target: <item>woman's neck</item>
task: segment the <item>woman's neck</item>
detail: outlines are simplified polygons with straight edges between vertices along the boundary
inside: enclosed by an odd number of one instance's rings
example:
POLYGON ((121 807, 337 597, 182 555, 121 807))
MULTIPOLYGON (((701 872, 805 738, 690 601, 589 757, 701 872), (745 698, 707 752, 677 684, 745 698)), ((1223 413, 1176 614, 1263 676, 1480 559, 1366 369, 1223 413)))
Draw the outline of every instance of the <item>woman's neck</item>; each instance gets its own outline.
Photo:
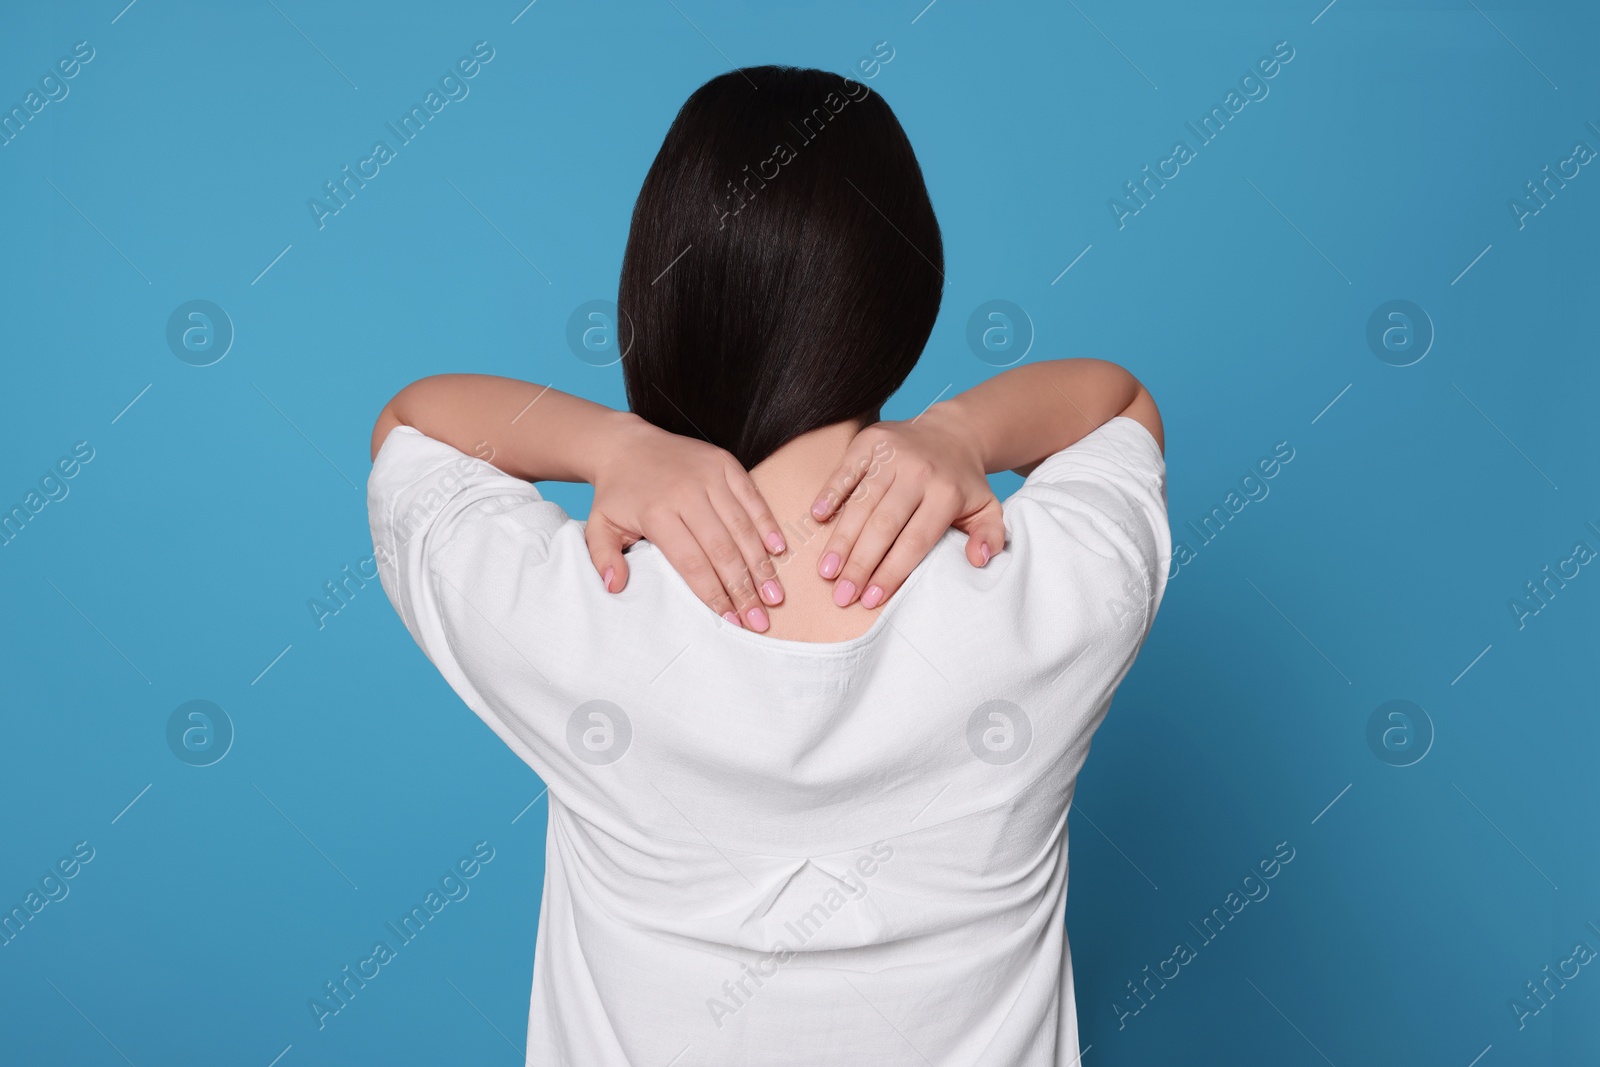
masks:
POLYGON ((767 608, 771 626, 766 635, 802 641, 838 641, 859 635, 871 626, 876 612, 860 606, 859 601, 844 609, 832 604, 833 582, 822 578, 817 569, 834 531, 834 520, 822 525, 811 515, 810 508, 841 463, 854 436, 865 423, 854 419, 815 429, 788 442, 751 470, 751 477, 769 505, 786 542, 786 551, 775 558, 785 597, 783 604, 767 608))

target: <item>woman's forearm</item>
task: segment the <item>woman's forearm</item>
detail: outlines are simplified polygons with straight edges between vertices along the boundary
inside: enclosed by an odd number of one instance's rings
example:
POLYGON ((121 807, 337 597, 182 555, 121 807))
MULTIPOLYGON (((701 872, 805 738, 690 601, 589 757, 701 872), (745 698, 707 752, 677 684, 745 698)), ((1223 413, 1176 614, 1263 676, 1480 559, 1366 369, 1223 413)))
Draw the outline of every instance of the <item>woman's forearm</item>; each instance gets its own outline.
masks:
POLYGON ((463 452, 484 459, 508 474, 531 481, 548 480, 591 483, 598 460, 614 447, 621 432, 638 421, 637 417, 534 383, 490 375, 444 374, 421 379, 405 387, 385 406, 374 429, 371 447, 374 459, 388 433, 397 425, 408 425, 463 452))
POLYGON ((654 544, 703 602, 732 623, 763 632, 770 625, 764 605, 780 604, 784 595, 770 556, 786 549, 777 523, 755 484, 731 454, 709 443, 663 430, 630 412, 614 410, 543 386, 504 377, 458 374, 424 378, 402 389, 381 411, 370 442, 374 459, 394 429, 405 425, 526 481, 589 482, 595 489, 583 535, 594 570, 609 592, 625 589, 630 569, 625 549, 642 538, 654 544))
POLYGON ((924 416, 949 423, 954 431, 973 441, 981 456, 986 474, 1010 469, 1024 476, 1045 458, 1073 444, 1114 417, 1125 414, 1138 419, 1162 443, 1160 420, 1150 396, 1132 374, 1113 363, 1095 359, 1066 359, 1031 364, 1008 370, 946 401, 933 405, 924 416))

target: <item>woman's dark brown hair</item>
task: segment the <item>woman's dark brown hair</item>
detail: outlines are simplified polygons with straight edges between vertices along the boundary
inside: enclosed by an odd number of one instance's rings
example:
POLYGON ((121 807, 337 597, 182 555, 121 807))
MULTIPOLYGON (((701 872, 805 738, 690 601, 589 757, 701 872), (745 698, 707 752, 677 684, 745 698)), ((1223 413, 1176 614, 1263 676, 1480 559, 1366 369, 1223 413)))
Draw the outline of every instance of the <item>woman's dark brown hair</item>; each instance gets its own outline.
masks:
POLYGON ((911 372, 934 325, 944 284, 940 231, 911 144, 886 102, 864 85, 822 70, 766 66, 733 71, 712 79, 693 93, 674 119, 637 198, 622 268, 618 301, 627 356, 622 361, 629 406, 642 418, 671 432, 710 440, 750 468, 799 434, 840 421, 873 416, 911 372))

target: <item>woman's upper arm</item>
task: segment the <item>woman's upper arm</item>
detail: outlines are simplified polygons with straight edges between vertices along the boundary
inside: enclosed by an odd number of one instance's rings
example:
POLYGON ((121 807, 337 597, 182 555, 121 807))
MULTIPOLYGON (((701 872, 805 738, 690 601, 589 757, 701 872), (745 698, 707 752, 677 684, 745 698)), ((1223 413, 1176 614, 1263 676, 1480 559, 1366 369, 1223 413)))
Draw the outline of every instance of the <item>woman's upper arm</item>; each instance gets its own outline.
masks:
MULTIPOLYGON (((1145 427, 1156 444, 1158 451, 1164 455, 1164 429, 1159 411, 1152 396, 1143 385, 1139 384, 1135 398, 1125 408, 1111 418, 1125 417, 1132 419, 1145 427)), ((1027 479, 1049 456, 1037 461, 1012 469, 1013 472, 1027 479)))
POLYGON ((1124 411, 1120 413, 1122 417, 1126 417, 1140 423, 1149 433, 1164 456, 1164 429, 1161 417, 1154 399, 1145 387, 1141 384, 1137 395, 1124 411))
POLYGON ((390 431, 403 424, 393 409, 393 401, 389 401, 380 412, 374 427, 370 444, 370 458, 375 461, 390 431))

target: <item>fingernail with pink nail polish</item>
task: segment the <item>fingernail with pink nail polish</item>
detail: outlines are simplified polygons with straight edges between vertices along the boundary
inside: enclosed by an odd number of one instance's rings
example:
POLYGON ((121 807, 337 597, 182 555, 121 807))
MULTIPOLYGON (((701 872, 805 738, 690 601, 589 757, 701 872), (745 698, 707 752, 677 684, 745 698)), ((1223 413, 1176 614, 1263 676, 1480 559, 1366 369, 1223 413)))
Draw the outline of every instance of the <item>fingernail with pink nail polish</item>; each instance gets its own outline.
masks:
POLYGON ((768 626, 768 619, 764 610, 759 607, 753 607, 748 609, 745 616, 749 623, 749 628, 759 632, 766 630, 768 626))
POLYGON ((733 611, 730 610, 723 613, 722 617, 730 623, 736 626, 741 625, 739 618, 733 611))
POLYGON ((603 580, 603 584, 608 591, 610 591, 611 582, 614 572, 614 568, 608 566, 604 571, 602 576, 603 580))
POLYGON ((771 604, 775 605, 782 602, 783 594, 781 588, 776 581, 769 579, 763 583, 761 587, 764 598, 771 604))
POLYGON ((863 594, 861 601, 862 605, 867 608, 874 608, 881 602, 884 596, 884 591, 881 586, 874 584, 868 586, 863 594))
POLYGON ((779 554, 783 553, 786 549, 786 544, 783 538, 775 532, 767 535, 766 544, 771 552, 779 554))
POLYGON ((979 546, 979 551, 983 566, 986 565, 991 556, 991 551, 986 542, 981 542, 979 546))
POLYGON ((839 572, 842 561, 840 556, 834 552, 828 552, 822 559, 820 565, 820 574, 826 579, 833 579, 839 572))
POLYGON ((855 584, 848 580, 841 580, 836 584, 834 592, 834 601, 836 605, 843 607, 848 606, 852 600, 856 590, 855 584))

